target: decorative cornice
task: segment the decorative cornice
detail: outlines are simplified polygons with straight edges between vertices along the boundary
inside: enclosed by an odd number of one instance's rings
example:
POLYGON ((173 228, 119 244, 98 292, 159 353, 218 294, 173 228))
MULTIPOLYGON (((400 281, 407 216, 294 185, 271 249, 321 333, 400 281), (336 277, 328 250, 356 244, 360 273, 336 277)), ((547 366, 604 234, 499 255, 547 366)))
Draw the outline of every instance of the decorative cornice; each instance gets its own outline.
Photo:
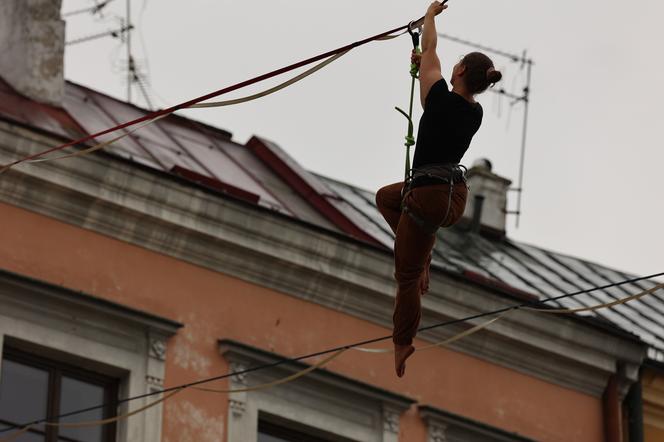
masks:
POLYGON ((77 291, 0 269, 0 297, 5 293, 11 293, 13 302, 30 303, 34 301, 40 306, 55 305, 71 311, 72 309, 93 312, 144 328, 161 337, 153 339, 150 348, 150 356, 158 358, 156 351, 162 345, 164 358, 166 344, 162 339, 173 335, 184 325, 175 321, 127 307, 110 301, 77 291))
MULTIPOLYGON (((53 218, 260 285, 364 319, 390 328, 394 298, 393 263, 391 253, 281 215, 206 191, 159 172, 155 172, 108 156, 91 155, 60 161, 23 165, 6 173, 0 181, 0 200, 53 218)), ((634 340, 614 335, 573 318, 545 316, 518 310, 487 329, 454 344, 451 348, 600 398, 609 375, 616 372, 616 361, 624 362, 629 380, 634 380, 646 348, 634 340)), ((434 271, 431 284, 433 291, 423 298, 423 326, 505 307, 510 301, 493 292, 434 271)), ((9 161, 6 145, 14 155, 25 155, 41 149, 50 141, 28 131, 16 129, 3 131, 0 123, 0 164, 9 161)), ((457 325, 428 331, 420 336, 431 341, 440 341, 464 329, 457 325)))
POLYGON ((398 412, 388 409, 383 409, 383 426, 384 432, 386 432, 398 435, 399 433, 400 414, 398 412))
MULTIPOLYGON (((235 371, 234 366, 239 371, 251 366, 273 364, 277 362, 283 362, 266 371, 273 373, 268 377, 278 379, 311 367, 307 364, 290 360, 286 357, 232 340, 226 339, 218 341, 221 355, 231 364, 231 369, 235 371)), ((306 381, 329 386, 337 390, 358 394, 365 398, 373 399, 384 404, 384 414, 398 414, 408 409, 416 401, 405 396, 370 385, 324 369, 317 369, 306 375, 306 381)), ((264 376, 264 371, 250 373, 246 376, 264 376)))
POLYGON ((150 338, 150 344, 149 353, 150 357, 154 358, 160 361, 166 361, 166 353, 167 347, 166 343, 163 339, 155 338, 150 338))
POLYGON ((230 377, 234 383, 236 387, 246 387, 247 385, 246 374, 242 373, 249 367, 243 363, 235 361, 230 361, 229 365, 231 373, 241 373, 230 377))
POLYGON ((158 388, 162 388, 163 386, 163 379, 158 377, 147 375, 146 376, 146 383, 151 386, 158 388))
POLYGON ((245 414, 246 410, 246 402, 242 400, 232 398, 227 402, 229 402, 229 406, 231 410, 234 417, 239 418, 243 416, 245 414))
POLYGON ((428 442, 448 442, 446 435, 447 425, 439 423, 429 423, 429 429, 428 436, 429 434, 428 442))
POLYGON ((420 417, 424 420, 428 428, 428 442, 445 442, 455 440, 464 440, 482 442, 533 442, 532 439, 478 422, 431 406, 418 406, 420 417))

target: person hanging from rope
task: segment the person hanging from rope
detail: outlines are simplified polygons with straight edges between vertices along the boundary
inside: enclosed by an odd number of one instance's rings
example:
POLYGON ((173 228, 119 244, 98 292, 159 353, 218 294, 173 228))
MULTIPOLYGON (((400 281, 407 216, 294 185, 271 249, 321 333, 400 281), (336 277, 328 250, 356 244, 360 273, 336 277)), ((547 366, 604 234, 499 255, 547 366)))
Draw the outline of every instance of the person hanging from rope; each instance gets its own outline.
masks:
POLYGON ((426 12, 422 36, 422 52, 413 51, 412 62, 419 67, 420 100, 424 110, 420 121, 412 168, 404 181, 383 187, 376 193, 376 202, 379 210, 395 234, 395 276, 397 288, 393 319, 393 338, 396 375, 401 378, 405 373, 406 360, 415 352, 412 344, 421 319, 421 297, 428 289, 430 259, 438 227, 449 227, 458 222, 464 212, 468 191, 465 179, 465 168, 459 164, 482 122, 483 110, 474 97, 502 79, 502 74, 494 68, 493 62, 484 54, 477 52, 467 54, 454 66, 450 80, 451 90, 442 75, 440 61, 436 53, 437 39, 435 17, 449 6, 434 1, 426 12))

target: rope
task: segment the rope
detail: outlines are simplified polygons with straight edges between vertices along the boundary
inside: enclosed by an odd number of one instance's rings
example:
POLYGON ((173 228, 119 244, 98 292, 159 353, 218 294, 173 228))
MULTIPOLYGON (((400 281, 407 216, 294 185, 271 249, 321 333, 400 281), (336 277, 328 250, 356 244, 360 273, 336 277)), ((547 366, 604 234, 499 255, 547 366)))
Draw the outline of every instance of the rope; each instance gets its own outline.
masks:
POLYGON ((655 286, 649 289, 628 297, 591 307, 587 307, 568 309, 546 309, 527 307, 524 309, 535 311, 542 313, 557 314, 565 314, 594 311, 605 308, 608 308, 624 304, 631 301, 639 299, 654 292, 664 288, 664 283, 655 286))
MULTIPOLYGON (((166 117, 168 115, 163 115, 150 120, 146 121, 130 129, 123 134, 112 139, 95 145, 85 149, 56 157, 44 158, 38 158, 26 161, 26 163, 34 163, 52 161, 75 157, 83 156, 92 153, 110 145, 132 134, 146 126, 166 117)), ((2 173, 1 168, 0 173, 2 173)))
MULTIPOLYGON (((441 347, 446 346, 463 338, 471 335, 484 329, 505 316, 511 312, 511 310, 501 314, 497 317, 482 323, 465 331, 439 342, 432 344, 416 348, 416 351, 421 351, 430 349, 436 347, 441 347)), ((386 353, 393 353, 395 349, 376 349, 361 347, 354 347, 351 349, 363 352, 375 354, 386 353)))
POLYGON ((445 346, 457 341, 463 338, 471 335, 487 327, 493 323, 501 319, 513 311, 511 310, 501 314, 497 317, 476 326, 468 330, 450 338, 441 342, 432 344, 418 348, 417 350, 420 351, 429 349, 437 347, 445 346))
POLYGON ((190 100, 171 107, 150 113, 138 118, 115 126, 70 142, 50 148, 44 151, 19 159, 0 167, 0 173, 4 172, 10 168, 21 163, 41 157, 44 155, 70 147, 78 144, 82 144, 106 134, 138 124, 147 121, 152 120, 160 116, 170 114, 178 110, 188 108, 194 105, 268 79, 307 65, 367 44, 373 41, 388 39, 394 34, 409 28, 408 24, 376 35, 315 56, 261 75, 224 88, 190 100))
POLYGON ((272 382, 250 387, 247 387, 235 389, 227 389, 223 390, 200 387, 190 387, 195 390, 216 393, 234 393, 258 391, 281 385, 296 380, 317 369, 321 368, 344 353, 348 349, 342 349, 333 354, 329 357, 324 359, 318 363, 289 376, 272 382))
MULTIPOLYGON (((158 391, 127 398, 117 401, 118 404, 140 399, 158 394, 176 391, 228 378, 275 367, 288 363, 296 362, 357 347, 368 345, 391 339, 392 335, 362 341, 302 356, 282 359, 278 361, 246 369, 196 381, 158 391)), ((584 294, 599 290, 605 290, 610 288, 664 276, 664 271, 656 274, 626 280, 601 286, 594 287, 554 297, 544 298, 537 301, 531 301, 506 307, 492 311, 480 313, 466 317, 447 321, 419 328, 419 332, 466 322, 483 317, 506 313, 514 310, 541 305, 551 302, 584 294)), ((66 413, 55 418, 61 418, 83 413, 105 407, 110 404, 100 404, 100 405, 66 413)), ((39 420, 34 422, 13 426, 0 430, 0 434, 14 428, 22 428, 44 422, 44 420, 39 420)), ((651 293, 655 291, 655 287, 644 292, 651 293)), ((663 284, 658 284, 657 289, 662 288, 663 284)))
MULTIPOLYGON (((414 101, 415 85, 416 79, 419 79, 419 66, 415 63, 411 61, 410 70, 411 79, 410 94, 409 109, 408 113, 397 107, 394 108, 403 115, 408 120, 407 133, 405 140, 406 154, 405 167, 404 182, 407 182, 409 177, 411 168, 410 155, 411 147, 417 143, 414 136, 414 126, 412 118, 414 101)), ((420 39, 420 33, 412 31, 412 23, 408 25, 407 31, 411 36, 413 44, 413 49, 416 54, 420 54, 421 52, 419 45, 420 39)))
MULTIPOLYGON (((245 97, 225 101, 194 104, 188 108, 207 108, 229 106, 247 102, 261 98, 274 93, 292 85, 315 73, 338 59, 350 51, 346 51, 333 56, 291 79, 264 91, 245 97)), ((86 155, 92 153, 110 145, 157 121, 166 117, 171 114, 165 114, 139 124, 130 129, 123 134, 112 139, 79 151, 55 157, 47 158, 39 158, 25 161, 28 163, 33 163, 58 160, 86 155)))
POLYGON ((33 428, 38 424, 43 424, 50 427, 69 428, 79 428, 104 425, 128 419, 133 416, 164 402, 183 390, 185 388, 178 388, 163 397, 133 411, 122 415, 118 415, 113 417, 104 419, 89 421, 68 423, 43 421, 27 425, 20 430, 12 434, 5 438, 0 439, 0 442, 10 442, 15 440, 19 437, 33 428))

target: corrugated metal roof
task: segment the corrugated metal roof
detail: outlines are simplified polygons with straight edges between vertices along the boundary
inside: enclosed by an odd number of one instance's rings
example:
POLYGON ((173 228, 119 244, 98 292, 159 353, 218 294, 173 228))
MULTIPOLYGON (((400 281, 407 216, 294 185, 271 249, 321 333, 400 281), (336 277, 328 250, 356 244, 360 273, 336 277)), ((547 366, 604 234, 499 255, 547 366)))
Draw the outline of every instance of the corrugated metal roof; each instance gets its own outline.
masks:
MULTIPOLYGON (((552 297, 631 279, 635 276, 597 264, 505 238, 499 239, 490 239, 461 228, 439 230, 432 263, 443 269, 456 272, 469 271, 491 279, 497 280, 521 291, 541 297, 552 297)), ((656 360, 664 360, 664 298, 658 293, 633 302, 592 313, 579 313, 583 316, 595 316, 638 336, 651 346, 649 357, 656 360)), ((373 193, 332 179, 318 176, 332 189, 349 203, 364 219, 364 228, 388 247, 392 247, 394 236, 375 206, 373 193)), ((563 299, 550 305, 565 308, 587 307, 616 300, 652 287, 657 283, 651 280, 563 299)))
MULTIPOLYGON (((109 151, 115 154, 153 168, 178 174, 199 183, 312 224, 388 248, 393 247, 393 233, 376 208, 372 192, 308 172, 274 143, 254 137, 247 146, 232 142, 231 133, 178 116, 170 116, 119 141, 109 151)), ((492 239, 457 227, 439 231, 432 264, 446 271, 474 276, 514 290, 539 297, 550 297, 629 279, 634 276, 601 265, 504 238, 492 239)), ((64 110, 36 103, 20 96, 0 80, 0 116, 62 137, 77 138, 85 132, 92 133, 144 115, 147 111, 76 84, 67 83, 64 110)), ((659 293, 628 304, 583 315, 591 315, 641 337, 650 346, 649 357, 664 362, 664 300, 659 293)), ((615 300, 655 286, 653 280, 636 283, 561 300, 555 305, 570 308, 585 307, 615 300)))

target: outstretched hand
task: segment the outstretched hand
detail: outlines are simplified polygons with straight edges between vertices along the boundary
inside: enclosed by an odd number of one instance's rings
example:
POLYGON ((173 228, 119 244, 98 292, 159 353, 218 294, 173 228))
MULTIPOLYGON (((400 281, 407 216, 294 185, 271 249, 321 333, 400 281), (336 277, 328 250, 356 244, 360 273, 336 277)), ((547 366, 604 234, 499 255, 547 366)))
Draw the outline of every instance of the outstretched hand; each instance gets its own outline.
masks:
POLYGON ((428 8, 426 15, 435 16, 439 15, 443 11, 448 8, 448 5, 437 1, 434 1, 428 8))

